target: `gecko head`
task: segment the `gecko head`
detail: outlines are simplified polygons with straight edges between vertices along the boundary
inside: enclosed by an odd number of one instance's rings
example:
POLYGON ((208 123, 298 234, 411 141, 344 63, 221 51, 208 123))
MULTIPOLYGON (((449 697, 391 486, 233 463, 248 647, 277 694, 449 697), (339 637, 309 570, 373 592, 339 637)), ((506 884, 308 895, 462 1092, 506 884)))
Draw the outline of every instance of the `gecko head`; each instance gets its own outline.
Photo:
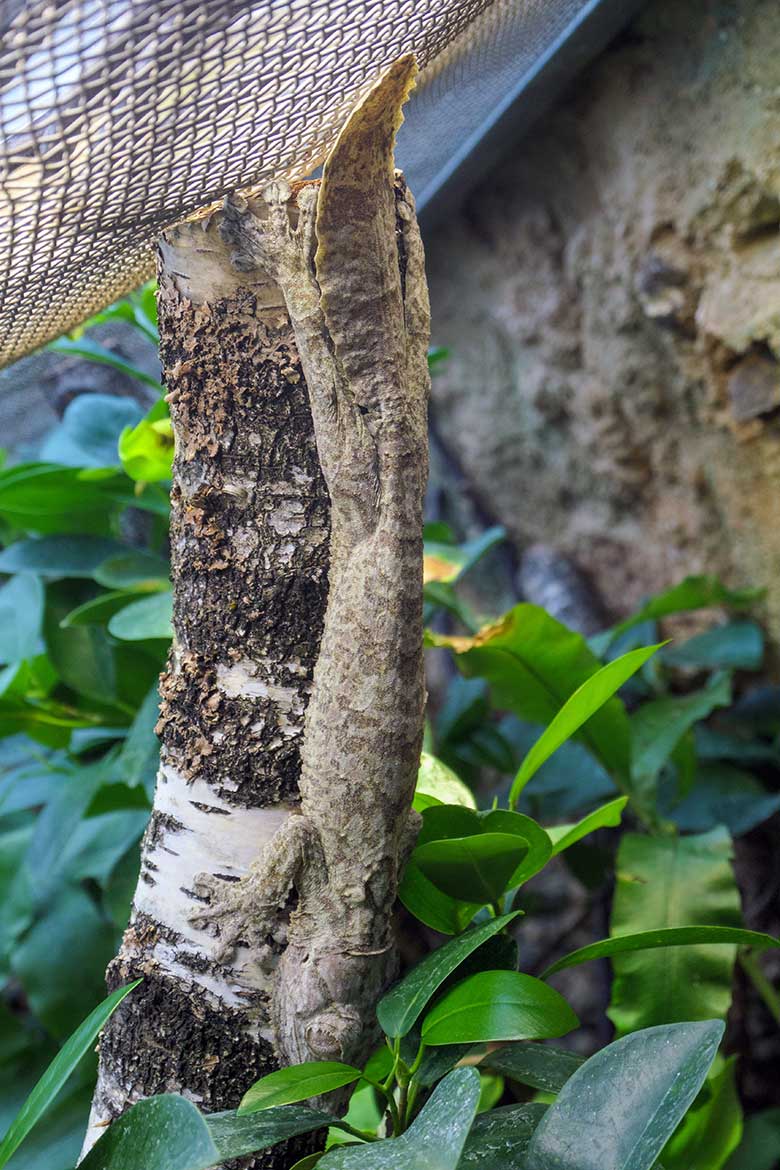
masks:
POLYGON ((350 1060, 361 1040, 363 1030, 358 1012, 349 1006, 339 1004, 319 1013, 306 1023, 304 1033, 306 1047, 314 1058, 322 1060, 350 1060))

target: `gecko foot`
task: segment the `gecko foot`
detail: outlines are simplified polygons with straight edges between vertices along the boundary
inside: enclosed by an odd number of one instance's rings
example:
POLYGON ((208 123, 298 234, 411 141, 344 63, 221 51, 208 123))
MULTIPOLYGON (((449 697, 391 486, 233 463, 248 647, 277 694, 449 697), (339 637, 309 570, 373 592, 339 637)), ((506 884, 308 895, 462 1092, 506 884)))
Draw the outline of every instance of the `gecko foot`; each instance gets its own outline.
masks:
POLYGON ((218 940, 215 956, 219 962, 227 962, 241 944, 259 953, 261 959, 270 956, 269 938, 276 925, 263 913, 264 907, 258 904, 253 880, 244 878, 240 881, 228 881, 207 873, 196 875, 192 891, 198 899, 204 899, 204 904, 198 907, 188 919, 191 925, 218 940))

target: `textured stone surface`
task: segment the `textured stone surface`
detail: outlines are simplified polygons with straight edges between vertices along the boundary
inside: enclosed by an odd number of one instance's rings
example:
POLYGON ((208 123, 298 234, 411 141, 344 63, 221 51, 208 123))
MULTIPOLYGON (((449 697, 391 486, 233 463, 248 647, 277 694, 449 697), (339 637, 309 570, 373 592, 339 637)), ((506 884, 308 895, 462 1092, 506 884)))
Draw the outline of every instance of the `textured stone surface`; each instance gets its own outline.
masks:
POLYGON ((610 609, 620 614, 646 594, 693 572, 720 572, 732 583, 766 584, 771 631, 780 635, 780 537, 773 519, 780 482, 780 420, 776 417, 780 348, 780 9, 773 1, 655 0, 629 31, 571 88, 567 96, 473 193, 461 211, 427 241, 434 343, 450 347, 452 358, 433 386, 436 427, 490 513, 507 527, 520 548, 543 539, 573 555, 589 571, 610 609))

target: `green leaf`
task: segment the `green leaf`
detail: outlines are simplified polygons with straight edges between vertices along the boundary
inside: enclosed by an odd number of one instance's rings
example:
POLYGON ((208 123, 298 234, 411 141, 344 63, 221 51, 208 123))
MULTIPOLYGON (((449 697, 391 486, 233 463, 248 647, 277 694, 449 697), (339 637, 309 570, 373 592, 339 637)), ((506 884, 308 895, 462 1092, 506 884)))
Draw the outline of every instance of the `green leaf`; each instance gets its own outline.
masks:
POLYGON ((314 1131, 333 1123, 335 1119, 326 1113, 299 1106, 288 1106, 241 1118, 233 1111, 202 1116, 191 1102, 173 1093, 149 1098, 134 1105, 106 1130, 80 1165, 80 1170, 209 1170, 227 1161, 242 1157, 297 1135, 314 1131))
POLYGON ((713 678, 705 688, 682 697, 668 696, 643 704, 631 717, 632 748, 633 752, 631 789, 641 807, 649 809, 654 801, 658 775, 687 731, 696 723, 710 715, 715 708, 729 705, 731 701, 731 684, 729 676, 724 674, 713 678))
POLYGON ((117 763, 117 772, 125 784, 129 786, 144 785, 150 794, 155 780, 159 759, 159 742, 154 731, 159 715, 159 696, 157 682, 150 689, 139 708, 122 747, 117 763))
POLYGON ((698 1092, 716 1053, 724 1029, 720 1020, 657 1027, 626 1036, 597 1053, 572 1075, 540 1122, 528 1146, 527 1165, 535 1170, 649 1170, 698 1092))
POLYGON ((748 946, 757 950, 780 947, 780 941, 769 935, 740 928, 710 926, 667 927, 665 928, 615 936, 586 946, 570 953, 554 963, 543 972, 542 978, 546 978, 558 971, 590 960, 641 951, 672 947, 708 945, 748 946))
POLYGON ((495 903, 506 890, 509 880, 528 852, 528 844, 521 838, 510 834, 485 832, 470 836, 429 842, 414 851, 414 861, 426 877, 445 893, 456 899, 481 903, 495 903))
POLYGON ((153 387, 161 394, 162 388, 160 381, 92 339, 83 336, 76 340, 64 337, 50 343, 46 348, 51 351, 85 359, 100 364, 108 365, 124 374, 153 387))
MULTIPOLYGON (((580 686, 600 670, 600 663, 581 636, 568 629, 537 606, 520 603, 498 622, 467 638, 453 638, 432 634, 431 644, 450 648, 455 653, 459 667, 466 675, 483 677, 490 683, 494 705, 513 712, 522 719, 547 726, 552 723, 566 702, 580 686)), ((630 761, 629 724, 623 705, 617 697, 612 697, 579 728, 578 736, 607 769, 624 783, 628 781, 630 761)))
POLYGON ((59 1038, 68 1036, 86 1012, 100 1000, 105 991, 104 972, 116 949, 115 929, 97 910, 93 901, 81 886, 65 885, 47 905, 44 913, 16 947, 11 964, 14 975, 24 989, 32 1011, 50 1033, 59 1038), (74 956, 79 956, 79 977, 74 980, 74 956))
POLYGON ((0 1147, 0 1170, 5 1165, 52 1103, 84 1055, 90 1050, 97 1036, 120 1003, 142 981, 138 980, 116 990, 94 1009, 63 1046, 38 1082, 6 1133, 0 1147))
POLYGON ((553 842, 552 856, 557 855, 576 843, 589 834, 603 827, 614 827, 620 824, 623 810, 628 801, 628 797, 620 797, 593 811, 576 824, 559 826, 547 829, 548 835, 553 842))
POLYGON ((39 578, 29 573, 21 573, 13 577, 0 588, 0 663, 13 663, 34 656, 38 650, 44 610, 44 591, 39 578))
POLYGON ((377 1007, 377 1015, 380 1025, 389 1037, 403 1037, 410 1031, 429 1001, 441 985, 464 960, 486 941, 501 931, 518 916, 519 912, 514 912, 492 920, 472 929, 442 946, 417 965, 381 999, 377 1007))
POLYGON ((130 603, 136 600, 136 596, 132 593, 121 591, 106 592, 79 605, 69 612, 60 622, 60 627, 65 630, 74 627, 95 625, 105 627, 113 616, 130 603))
POLYGON ((741 1140, 743 1125, 742 1111, 735 1081, 736 1058, 732 1057, 718 1073, 710 1078, 675 1134, 669 1140, 662 1154, 664 1170, 721 1170, 741 1140))
POLYGON ((168 1094, 148 1098, 137 1103, 110 1125, 80 1164, 81 1170, 206 1170, 219 1164, 220 1156, 205 1120, 193 1104, 180 1096, 168 1094))
MULTIPOLYGON (((611 934, 616 937, 675 927, 714 926, 741 928, 740 898, 730 862, 732 847, 727 831, 720 829, 701 836, 681 838, 653 838, 629 834, 623 838, 618 854, 611 924, 611 934)), ((620 1034, 648 1026, 676 1021, 725 1017, 730 1005, 735 946, 709 943, 646 953, 624 952, 613 957, 614 977, 609 1015, 620 1034)))
POLYGON ((480 908, 479 903, 465 903, 452 898, 440 891, 422 872, 416 864, 413 855, 405 867, 398 893, 399 899, 408 911, 430 928, 442 934, 457 935, 464 931, 480 908))
POLYGON ((169 639, 173 637, 172 618, 173 607, 172 592, 154 594, 131 603, 113 616, 109 621, 108 630, 114 637, 130 641, 137 641, 149 639, 169 639))
POLYGON ((44 629, 47 651, 62 680, 75 691, 99 703, 113 703, 118 699, 117 680, 117 662, 113 646, 104 630, 96 626, 62 628, 61 621, 84 596, 85 589, 94 588, 67 581, 59 581, 48 587, 44 629))
POLYGON ((748 1117, 745 1121, 742 1142, 727 1164, 727 1170, 777 1170, 780 1147, 780 1107, 773 1107, 761 1111, 748 1117))
POLYGON ((430 796, 445 804, 455 804, 476 809, 476 801, 471 791, 453 770, 436 757, 424 751, 421 755, 415 794, 416 796, 430 796))
POLYGON ((157 482, 171 480, 174 451, 174 436, 170 418, 152 418, 148 416, 135 425, 126 427, 121 433, 118 443, 118 452, 124 470, 131 479, 141 482, 157 482))
POLYGON ((136 592, 155 592, 170 590, 170 565, 166 559, 153 553, 141 550, 126 550, 105 559, 95 570, 94 577, 97 582, 112 590, 130 590, 136 592))
POLYGON ((531 818, 523 814, 500 809, 478 814, 483 832, 513 833, 527 842, 529 852, 509 880, 509 886, 513 888, 522 884, 541 870, 547 863, 552 855, 552 843, 546 831, 531 818))
POLYGON ((27 532, 37 532, 45 534, 86 533, 108 535, 114 521, 125 507, 134 502, 132 484, 123 473, 65 467, 44 463, 27 463, 0 471, 0 516, 15 527, 27 532))
POLYGON ((651 598, 633 615, 599 637, 603 643, 598 652, 607 647, 621 634, 648 620, 657 620, 673 614, 707 608, 723 606, 739 611, 748 609, 767 592, 761 589, 749 589, 731 590, 726 587, 714 576, 690 576, 675 586, 663 591, 651 598))
POLYGON ((713 628, 691 638, 679 645, 672 645, 664 650, 662 657, 666 665, 691 669, 737 669, 754 671, 760 669, 764 652, 764 639, 762 629, 754 621, 742 620, 713 628))
POLYGON ((275 1106, 297 1103, 353 1083, 362 1076, 361 1070, 341 1062, 322 1061, 306 1063, 279 1069, 261 1078, 253 1084, 243 1097, 238 1109, 238 1115, 249 1114, 275 1106))
POLYGON ((502 527, 491 527, 474 539, 459 544, 432 540, 426 537, 424 544, 424 576, 426 584, 432 581, 437 581, 453 584, 478 562, 495 545, 505 539, 506 533, 502 527))
POLYGON ((23 572, 32 572, 49 577, 92 577, 96 568, 107 558, 125 550, 118 542, 102 537, 78 535, 57 535, 17 541, 0 552, 0 571, 8 573, 23 572))
POLYGON ((510 806, 515 807, 520 794, 525 786, 542 765, 563 743, 574 736, 617 692, 623 684, 643 666, 662 644, 658 644, 629 652, 606 665, 584 681, 568 699, 549 724, 526 756, 513 782, 510 794, 510 806))
POLYGON ((488 1054, 482 1062, 482 1066, 491 1068, 509 1079, 545 1092, 557 1093, 578 1068, 584 1063, 585 1059, 572 1052, 529 1041, 519 1041, 500 1048, 488 1054))
POLYGON ((695 785, 687 797, 673 806, 661 805, 662 814, 675 822, 684 832, 705 832, 724 824, 734 836, 746 833, 780 809, 780 794, 768 792, 752 773, 721 763, 701 764, 697 769, 695 785))
POLYGON ((473 1167, 477 1170, 516 1170, 525 1164, 523 1158, 533 1134, 547 1109, 545 1104, 530 1103, 496 1108, 480 1115, 476 1118, 463 1149, 457 1170, 468 1170, 473 1167))
MULTIPOLYGON (((262 1111, 248 1116, 240 1116, 234 1111, 213 1114, 203 1117, 218 1153, 220 1163, 239 1158, 297 1136, 323 1129, 336 1123, 336 1118, 321 1110, 316 1110, 300 1105, 289 1105, 262 1111)), ((141 1165, 137 1170, 156 1170, 156 1167, 141 1165)), ((167 1162, 160 1166, 160 1170, 172 1170, 167 1162)), ((117 1166, 117 1170, 131 1170, 131 1168, 117 1166)))
POLYGON ((441 1081, 409 1129, 399 1137, 361 1146, 341 1146, 330 1150, 318 1164, 323 1170, 431 1170, 457 1170, 465 1143, 475 1116, 480 1092, 480 1079, 475 1069, 464 1068, 454 1070, 441 1081))
POLYGON ((67 405, 62 421, 49 433, 42 446, 39 457, 43 460, 81 468, 109 468, 118 466, 117 443, 120 432, 128 425, 133 426, 142 416, 142 410, 133 399, 91 393, 80 395, 67 405))
POLYGON ((578 1026, 577 1017, 562 996, 538 979, 513 971, 485 971, 460 982, 442 996, 423 1020, 422 1040, 427 1045, 488 1042, 486 1041, 560 1037, 578 1026))

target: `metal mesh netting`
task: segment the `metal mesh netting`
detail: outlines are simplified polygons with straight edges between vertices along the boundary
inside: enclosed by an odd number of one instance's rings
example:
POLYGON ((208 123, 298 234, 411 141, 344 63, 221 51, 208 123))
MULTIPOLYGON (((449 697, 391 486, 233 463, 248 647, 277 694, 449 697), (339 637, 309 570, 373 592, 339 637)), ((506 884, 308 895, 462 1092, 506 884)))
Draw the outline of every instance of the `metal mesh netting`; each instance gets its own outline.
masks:
POLYGON ((254 186, 279 173, 304 177, 321 161, 356 96, 398 55, 414 50, 423 71, 402 136, 412 166, 400 157, 418 191, 440 168, 495 100, 494 88, 506 84, 501 71, 519 75, 555 38, 573 13, 589 6, 585 0, 244 0, 0 0, 0 366, 67 330, 153 273, 152 241, 161 230, 235 189, 254 186))

